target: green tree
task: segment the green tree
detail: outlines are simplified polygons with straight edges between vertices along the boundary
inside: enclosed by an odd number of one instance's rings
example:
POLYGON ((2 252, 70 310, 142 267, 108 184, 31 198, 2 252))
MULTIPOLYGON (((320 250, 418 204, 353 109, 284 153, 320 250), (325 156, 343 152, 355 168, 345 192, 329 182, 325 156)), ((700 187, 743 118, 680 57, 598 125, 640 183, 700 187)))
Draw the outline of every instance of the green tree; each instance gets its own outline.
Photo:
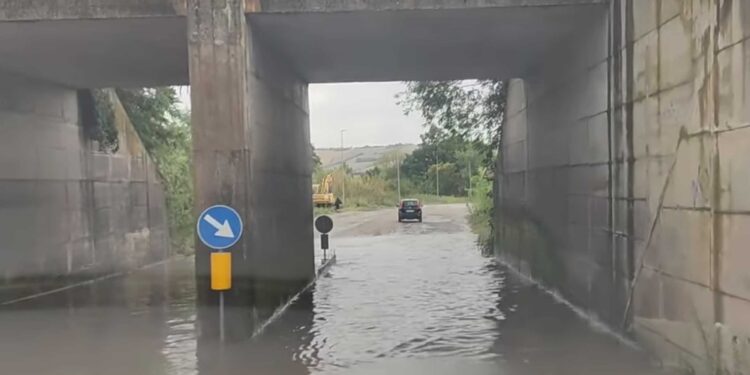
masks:
POLYGON ((313 145, 311 144, 312 155, 313 167, 313 183, 317 183, 315 181, 316 176, 320 176, 322 172, 322 162, 313 145))
POLYGON ((189 114, 180 108, 175 90, 171 87, 127 89, 116 89, 117 94, 144 146, 156 165, 164 183, 170 232, 173 248, 182 253, 192 253, 194 222, 192 213, 193 207, 193 195, 192 176, 190 168, 192 143, 189 114))
POLYGON ((179 253, 190 253, 193 247, 193 236, 194 220, 192 212, 193 208, 193 192, 191 168, 191 130, 185 115, 170 123, 170 131, 171 137, 167 143, 158 145, 150 152, 164 181, 169 223, 173 246, 179 253))
POLYGON ((429 168, 424 190, 437 193, 437 185, 439 185, 440 191, 440 195, 445 195, 456 196, 463 195, 465 191, 464 188, 465 184, 461 174, 455 163, 442 163, 433 165, 429 168))
POLYGON ((430 143, 424 142, 413 152, 405 158, 402 164, 402 171, 408 176, 416 178, 426 178, 427 172, 432 165, 441 162, 450 162, 452 163, 456 161, 456 152, 459 147, 457 138, 451 138, 438 143, 430 143))
POLYGON ((456 163, 463 180, 466 184, 466 190, 473 186, 472 179, 482 167, 483 161, 483 152, 486 151, 486 145, 481 145, 477 146, 476 142, 468 145, 468 146, 461 150, 457 151, 456 156, 456 163))
POLYGON ((174 87, 160 87, 158 88, 116 89, 117 94, 128 114, 146 149, 151 152, 161 145, 170 145, 179 139, 180 135, 176 134, 183 130, 175 125, 176 121, 187 125, 188 114, 179 108, 179 101, 174 87))
POLYGON ((436 143, 429 143, 427 139, 411 154, 405 157, 402 166, 402 179, 409 180, 420 186, 426 191, 435 191, 434 181, 429 181, 428 171, 437 163, 447 163, 452 165, 463 181, 460 189, 441 189, 441 193, 448 194, 449 191, 463 195, 469 183, 470 176, 474 174, 483 163, 483 154, 489 146, 481 141, 469 141, 457 136, 444 139, 436 143))
POLYGON ((368 171, 368 174, 373 175, 373 174, 381 177, 390 183, 391 186, 395 191, 399 185, 397 181, 400 173, 398 169, 400 164, 402 164, 407 155, 402 150, 393 150, 382 156, 375 167, 368 171))
POLYGON ((495 156, 495 151, 499 148, 504 118, 506 91, 505 81, 495 80, 482 80, 478 81, 441 81, 407 82, 407 89, 397 95, 397 100, 407 114, 419 112, 425 120, 426 131, 422 137, 423 143, 432 144, 441 144, 447 140, 455 139, 487 145, 482 150, 484 157, 483 163, 490 167, 495 156))
POLYGON ((321 160, 318 154, 313 150, 313 157, 312 155, 313 163, 313 167, 315 168, 319 168, 323 165, 322 164, 321 160))
POLYGON ((478 242, 482 249, 483 253, 490 255, 493 249, 493 231, 494 226, 491 219, 493 215, 494 205, 492 197, 492 187, 491 180, 487 177, 487 168, 481 168, 476 175, 473 176, 472 181, 473 188, 469 196, 470 207, 469 223, 473 231, 478 235, 478 242))

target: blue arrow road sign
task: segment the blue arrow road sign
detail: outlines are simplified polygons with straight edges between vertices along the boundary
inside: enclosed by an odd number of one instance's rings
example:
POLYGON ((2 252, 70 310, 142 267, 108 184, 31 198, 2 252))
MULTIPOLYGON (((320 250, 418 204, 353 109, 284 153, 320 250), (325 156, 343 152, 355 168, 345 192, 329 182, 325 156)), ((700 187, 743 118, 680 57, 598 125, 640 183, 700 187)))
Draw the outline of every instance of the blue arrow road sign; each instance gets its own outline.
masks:
POLYGON ((242 221, 238 213, 233 208, 223 205, 215 205, 206 209, 199 215, 197 225, 197 232, 200 239, 207 247, 217 250, 227 249, 237 243, 242 235, 243 227, 242 221))

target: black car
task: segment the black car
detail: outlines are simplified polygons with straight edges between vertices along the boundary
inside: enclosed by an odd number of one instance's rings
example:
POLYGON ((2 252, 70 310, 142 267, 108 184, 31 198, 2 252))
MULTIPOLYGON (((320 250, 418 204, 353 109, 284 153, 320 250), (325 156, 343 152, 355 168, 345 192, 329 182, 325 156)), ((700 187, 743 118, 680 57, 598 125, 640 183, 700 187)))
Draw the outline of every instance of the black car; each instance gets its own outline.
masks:
POLYGON ((422 206, 418 199, 404 199, 400 201, 398 212, 398 221, 401 222, 404 220, 417 220, 422 223, 422 206))

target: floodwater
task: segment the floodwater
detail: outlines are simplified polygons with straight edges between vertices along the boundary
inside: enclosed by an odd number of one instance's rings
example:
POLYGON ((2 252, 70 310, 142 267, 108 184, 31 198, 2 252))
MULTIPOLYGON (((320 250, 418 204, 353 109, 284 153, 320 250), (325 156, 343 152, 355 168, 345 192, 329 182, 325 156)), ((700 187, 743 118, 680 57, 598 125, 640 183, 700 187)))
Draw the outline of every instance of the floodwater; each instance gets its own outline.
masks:
POLYGON ((461 205, 425 207, 425 222, 397 224, 394 210, 344 214, 334 217, 335 227, 330 240, 337 253, 337 264, 258 336, 243 343, 220 346, 196 341, 195 289, 190 258, 177 260, 136 272, 128 277, 106 280, 0 308, 0 374, 432 374, 661 374, 651 365, 646 354, 601 331, 538 287, 522 280, 492 260, 481 256, 465 223, 466 208, 461 205))

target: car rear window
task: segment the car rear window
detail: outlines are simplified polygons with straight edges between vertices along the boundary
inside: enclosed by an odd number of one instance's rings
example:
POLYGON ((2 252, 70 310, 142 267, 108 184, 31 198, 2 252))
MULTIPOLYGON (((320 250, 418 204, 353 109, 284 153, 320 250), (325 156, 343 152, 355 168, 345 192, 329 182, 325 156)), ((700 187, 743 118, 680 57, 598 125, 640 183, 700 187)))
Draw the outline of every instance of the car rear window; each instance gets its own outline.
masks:
POLYGON ((402 203, 402 207, 417 207, 419 206, 419 202, 415 200, 411 200, 407 201, 403 201, 402 203))

